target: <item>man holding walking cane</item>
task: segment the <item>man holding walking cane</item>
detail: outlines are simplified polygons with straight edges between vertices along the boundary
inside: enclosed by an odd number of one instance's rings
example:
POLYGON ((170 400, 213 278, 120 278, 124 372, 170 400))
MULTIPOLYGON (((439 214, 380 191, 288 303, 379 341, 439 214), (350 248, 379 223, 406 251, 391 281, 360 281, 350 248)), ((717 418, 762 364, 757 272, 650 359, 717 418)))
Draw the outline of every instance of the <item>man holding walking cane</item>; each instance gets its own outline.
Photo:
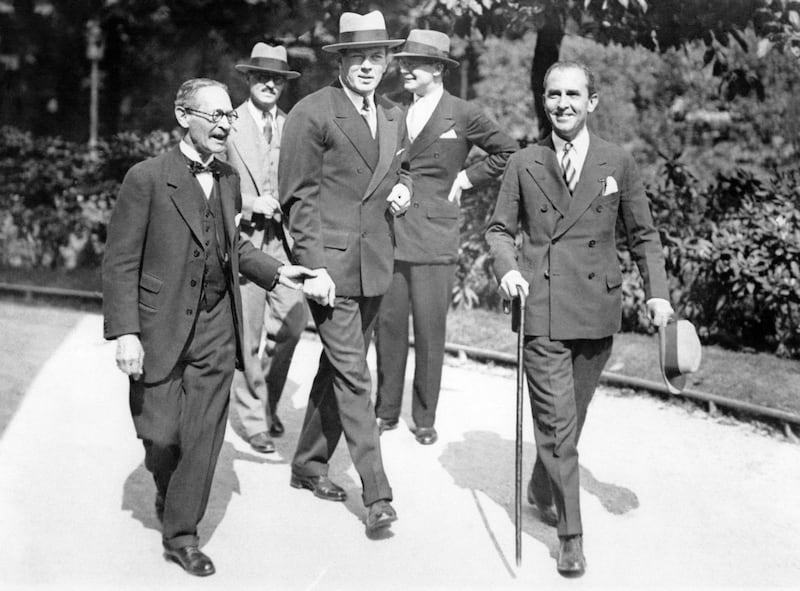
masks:
POLYGON ((631 253, 643 279, 647 307, 654 326, 665 326, 674 313, 668 299, 668 289, 660 239, 654 227, 646 194, 632 157, 622 149, 592 134, 585 124, 599 102, 592 72, 578 62, 557 62, 545 74, 544 108, 554 131, 544 140, 512 155, 507 165, 496 206, 486 234, 494 261, 494 269, 503 299, 512 299, 520 289, 525 296, 524 362, 532 409, 537 456, 528 490, 528 501, 537 507, 542 520, 557 527, 560 544, 556 568, 563 576, 581 576, 585 570, 579 497, 579 464, 577 446, 589 404, 602 371, 610 355, 614 333, 620 329, 622 276, 616 252, 615 226, 621 220, 631 253), (514 239, 521 233, 522 249, 518 254, 514 239))

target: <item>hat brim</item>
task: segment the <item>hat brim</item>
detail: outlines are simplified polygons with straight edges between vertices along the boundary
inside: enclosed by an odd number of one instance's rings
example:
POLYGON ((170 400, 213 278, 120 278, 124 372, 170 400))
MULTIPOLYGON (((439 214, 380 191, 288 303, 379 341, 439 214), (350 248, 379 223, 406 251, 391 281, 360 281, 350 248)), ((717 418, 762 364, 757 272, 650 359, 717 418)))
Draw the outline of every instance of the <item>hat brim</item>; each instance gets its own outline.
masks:
POLYGON ((288 79, 294 79, 300 77, 301 73, 296 71, 275 69, 245 64, 238 64, 234 66, 236 70, 244 74, 251 72, 266 72, 278 74, 285 76, 288 79))
POLYGON ((405 43, 405 40, 390 39, 388 40, 382 40, 362 41, 338 43, 326 45, 321 48, 324 51, 331 53, 338 53, 346 49, 370 47, 385 47, 387 48, 396 47, 405 43))
POLYGON ((405 57, 422 59, 441 62, 452 68, 459 67, 460 63, 453 59, 444 57, 434 56, 428 54, 409 52, 398 52, 392 54, 394 58, 405 58, 405 57))

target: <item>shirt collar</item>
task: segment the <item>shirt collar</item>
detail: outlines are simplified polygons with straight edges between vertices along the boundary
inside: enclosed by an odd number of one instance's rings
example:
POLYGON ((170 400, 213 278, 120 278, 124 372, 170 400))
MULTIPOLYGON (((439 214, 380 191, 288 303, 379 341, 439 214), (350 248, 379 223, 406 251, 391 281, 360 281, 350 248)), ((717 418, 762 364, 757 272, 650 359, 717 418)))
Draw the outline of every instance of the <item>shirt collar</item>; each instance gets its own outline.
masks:
POLYGON ((179 143, 179 147, 181 151, 185 156, 191 160, 198 162, 204 165, 208 165, 214 158, 213 154, 204 162, 197 150, 184 139, 179 143))
MULTIPOLYGON (((582 160, 588 152, 590 136, 587 128, 585 125, 578 133, 575 138, 571 141, 573 148, 582 160)), ((551 136, 556 153, 559 154, 563 152, 566 141, 554 132, 551 132, 551 136)))
POLYGON ((272 117, 273 121, 277 119, 277 113, 278 111, 277 104, 274 104, 268 111, 264 111, 256 106, 252 101, 253 100, 248 99, 246 103, 249 111, 254 120, 259 124, 263 124, 264 118, 265 113, 270 113, 272 117))
POLYGON ((414 104, 422 104, 426 103, 437 104, 443 95, 444 91, 444 85, 436 85, 435 88, 423 96, 420 96, 416 94, 413 94, 413 100, 414 104))
MULTIPOLYGON (((358 112, 361 112, 364 96, 355 92, 351 89, 344 83, 340 76, 339 80, 344 91, 347 96, 355 107, 358 112)), ((375 106, 374 95, 374 90, 366 96, 369 100, 370 105, 375 106)))

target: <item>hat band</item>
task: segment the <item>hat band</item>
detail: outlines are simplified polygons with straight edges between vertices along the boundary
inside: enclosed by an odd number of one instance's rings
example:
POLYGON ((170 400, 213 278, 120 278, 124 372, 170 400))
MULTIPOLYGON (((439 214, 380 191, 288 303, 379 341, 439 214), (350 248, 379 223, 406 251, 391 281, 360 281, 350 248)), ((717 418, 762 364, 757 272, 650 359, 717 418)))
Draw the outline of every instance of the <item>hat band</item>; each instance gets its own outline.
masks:
POLYGON ((339 43, 356 43, 374 41, 388 41, 388 32, 384 29, 372 29, 368 30, 341 32, 339 36, 339 43))
POLYGON ((271 70, 289 72, 289 67, 288 63, 273 58, 257 57, 252 57, 245 66, 271 70))
POLYGON ((413 41, 406 41, 406 42, 403 48, 403 53, 413 53, 420 54, 437 59, 450 59, 449 54, 430 45, 425 44, 413 41))

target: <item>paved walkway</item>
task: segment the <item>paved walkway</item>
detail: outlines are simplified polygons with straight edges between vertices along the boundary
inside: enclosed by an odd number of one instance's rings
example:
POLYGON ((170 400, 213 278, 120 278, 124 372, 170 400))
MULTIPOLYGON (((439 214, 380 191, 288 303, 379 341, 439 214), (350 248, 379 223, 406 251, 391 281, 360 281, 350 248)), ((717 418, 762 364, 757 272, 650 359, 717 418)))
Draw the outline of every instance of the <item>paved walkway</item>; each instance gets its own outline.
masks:
MULTIPOLYGON (((800 582, 800 446, 762 435, 747 425, 725 423, 644 397, 623 397, 602 389, 593 403, 581 445, 582 497, 588 570, 583 579, 565 580, 555 572, 556 535, 525 509, 522 567, 514 565, 513 488, 514 380, 508 371, 447 363, 437 425, 441 440, 430 448, 417 445, 407 428, 408 403, 400 429, 383 435, 383 452, 400 519, 384 540, 366 539, 358 480, 343 444, 334 457, 331 474, 351 496, 346 504, 329 503, 289 487, 289 462, 320 348, 313 336, 301 340, 280 412, 288 431, 274 455, 256 455, 229 429, 219 464, 210 506, 200 532, 204 547, 218 567, 216 576, 196 580, 161 558, 160 537, 152 508, 154 490, 128 415, 125 378, 113 366, 113 347, 101 340, 101 317, 86 314, 36 376, 20 408, 0 442, 0 589, 316 589, 335 590, 627 588, 709 588, 796 587, 800 582)), ((525 473, 529 471, 534 455, 530 419, 526 416, 525 473)))

